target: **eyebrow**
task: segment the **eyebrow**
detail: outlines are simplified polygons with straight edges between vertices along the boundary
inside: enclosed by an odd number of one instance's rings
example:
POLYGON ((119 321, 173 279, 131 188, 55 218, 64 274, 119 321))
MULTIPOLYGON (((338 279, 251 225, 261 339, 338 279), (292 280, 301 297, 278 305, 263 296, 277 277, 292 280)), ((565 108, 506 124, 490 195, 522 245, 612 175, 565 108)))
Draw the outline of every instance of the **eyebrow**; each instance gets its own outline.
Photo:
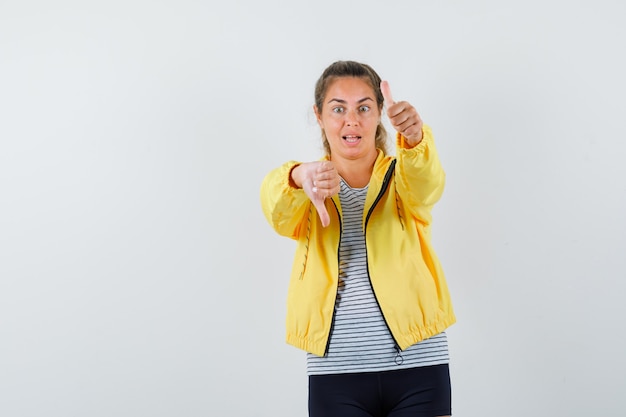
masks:
MULTIPOLYGON (((337 102, 341 104, 346 104, 347 102, 348 101, 336 98, 331 98, 333 99, 328 100, 327 104, 329 104, 332 102, 337 102)), ((359 104, 369 100, 371 101, 375 101, 373 99, 369 97, 366 97, 361 99, 356 103, 360 103, 359 104)))

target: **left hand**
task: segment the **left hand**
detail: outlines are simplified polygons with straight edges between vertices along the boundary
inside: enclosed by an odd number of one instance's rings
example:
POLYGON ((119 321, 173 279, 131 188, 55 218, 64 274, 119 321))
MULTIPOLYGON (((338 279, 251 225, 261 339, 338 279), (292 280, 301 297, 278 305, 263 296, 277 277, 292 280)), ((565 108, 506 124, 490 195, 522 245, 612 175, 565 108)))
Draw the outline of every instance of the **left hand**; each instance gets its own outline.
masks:
POLYGON ((388 81, 382 81, 380 86, 385 101, 385 105, 387 109, 387 114, 393 127, 406 138, 407 144, 411 147, 415 146, 420 143, 423 137, 422 127, 423 123, 421 118, 415 108, 409 103, 405 101, 395 102, 392 97, 388 81))

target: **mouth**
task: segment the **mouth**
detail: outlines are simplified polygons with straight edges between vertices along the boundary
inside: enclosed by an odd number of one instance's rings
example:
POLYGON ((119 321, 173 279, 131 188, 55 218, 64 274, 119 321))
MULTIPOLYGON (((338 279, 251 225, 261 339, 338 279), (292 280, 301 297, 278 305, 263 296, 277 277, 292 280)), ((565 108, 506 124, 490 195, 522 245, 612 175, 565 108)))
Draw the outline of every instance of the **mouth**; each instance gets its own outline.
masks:
POLYGON ((342 139, 349 143, 354 143, 358 142, 361 138, 361 136, 353 135, 345 135, 347 136, 342 136, 342 139))

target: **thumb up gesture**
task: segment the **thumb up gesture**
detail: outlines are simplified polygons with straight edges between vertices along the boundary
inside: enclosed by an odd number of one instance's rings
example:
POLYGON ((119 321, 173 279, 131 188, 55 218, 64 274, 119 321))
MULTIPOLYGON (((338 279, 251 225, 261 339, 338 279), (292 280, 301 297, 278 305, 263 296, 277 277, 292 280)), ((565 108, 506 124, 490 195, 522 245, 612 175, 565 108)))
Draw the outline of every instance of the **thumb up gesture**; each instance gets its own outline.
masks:
POLYGON ((380 86, 384 99, 387 110, 387 115, 393 127, 404 136, 409 147, 415 146, 421 142, 423 135, 422 131, 423 123, 416 109, 409 103, 405 101, 397 102, 393 99, 388 81, 382 81, 380 86))

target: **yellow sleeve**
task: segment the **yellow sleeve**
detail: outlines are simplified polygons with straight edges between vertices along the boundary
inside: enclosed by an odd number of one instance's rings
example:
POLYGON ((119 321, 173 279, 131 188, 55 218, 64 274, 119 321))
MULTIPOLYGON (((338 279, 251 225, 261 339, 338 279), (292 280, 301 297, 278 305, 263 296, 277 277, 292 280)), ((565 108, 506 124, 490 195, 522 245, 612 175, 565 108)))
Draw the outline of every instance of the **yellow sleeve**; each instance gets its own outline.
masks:
POLYGON ((440 198, 443 193, 445 182, 445 173, 441 165, 435 145, 432 131, 429 126, 423 125, 423 139, 419 144, 411 148, 406 148, 404 139, 400 133, 397 134, 396 145, 397 164, 396 169, 396 187, 400 197, 406 204, 412 215, 424 223, 428 224, 432 221, 431 211, 433 206, 440 198))
POLYGON ((309 210, 311 202, 302 189, 294 187, 289 181, 291 170, 300 163, 292 160, 274 169, 267 174, 261 183, 260 198, 263 212, 267 220, 278 234, 295 239, 297 238, 301 225, 305 223, 309 210))

